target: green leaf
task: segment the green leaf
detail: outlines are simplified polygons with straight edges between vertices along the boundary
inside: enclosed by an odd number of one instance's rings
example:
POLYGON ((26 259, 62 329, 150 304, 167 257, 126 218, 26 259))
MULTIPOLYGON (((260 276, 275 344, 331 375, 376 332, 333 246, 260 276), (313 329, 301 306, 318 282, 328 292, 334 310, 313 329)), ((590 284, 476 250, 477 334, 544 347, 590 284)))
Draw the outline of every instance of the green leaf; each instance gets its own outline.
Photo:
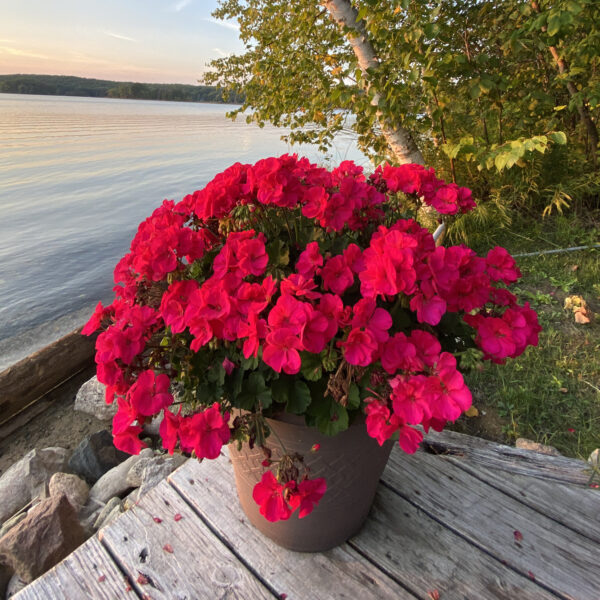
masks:
POLYGON ((269 265, 272 267, 286 266, 289 262, 289 249, 286 244, 279 239, 276 239, 266 245, 266 250, 269 257, 269 265))
POLYGON ((224 384, 224 388, 226 396, 234 403, 242 390, 242 386, 244 375, 244 368, 236 368, 231 376, 226 377, 224 384))
POLYGON ((353 410, 358 409, 360 405, 360 395, 358 386, 354 382, 350 386, 348 393, 348 406, 347 404, 348 409, 353 410))
POLYGON ((308 352, 301 352, 300 354, 302 363, 301 372, 305 379, 309 381, 316 381, 322 378, 322 357, 325 353, 325 351, 318 355, 308 352))
POLYGON ((335 435, 347 429, 349 424, 349 419, 347 410, 339 404, 332 400, 330 401, 323 411, 316 417, 316 425, 320 432, 326 435, 335 435))
POLYGON ((494 164, 497 170, 500 172, 502 171, 506 164, 507 158, 508 158, 508 154, 504 153, 500 153, 495 157, 494 162, 494 164))
POLYGON ((548 35, 553 36, 559 32, 562 24, 561 17, 560 13, 556 14, 552 14, 548 19, 548 23, 547 30, 548 35))
POLYGON ((217 383, 220 387, 224 384, 226 372, 222 364, 218 363, 218 364, 209 369, 206 377, 207 381, 213 383, 217 383))
POLYGON ((479 84, 479 82, 476 82, 470 87, 469 92, 472 99, 474 99, 478 98, 481 94, 481 90, 479 84))
POLYGON ((259 356, 253 357, 255 356, 250 356, 250 357, 246 359, 246 358, 242 359, 241 363, 241 367, 242 369, 247 371, 251 370, 255 370, 258 366, 259 362, 259 356))
POLYGON ((364 19, 367 14, 369 9, 368 5, 363 5, 358 12, 355 22, 357 23, 363 19, 364 19))
POLYGON ((494 82, 490 79, 482 78, 479 83, 479 86, 483 93, 488 93, 492 90, 494 86, 494 82))
POLYGON ((304 414, 311 402, 311 398, 310 391, 306 383, 293 376, 284 375, 280 375, 280 377, 271 384, 272 397, 275 402, 286 405, 285 411, 294 414, 304 414))
POLYGON ((241 393, 237 397, 237 402, 240 408, 250 410, 255 409, 260 402, 263 408, 268 408, 272 402, 272 396, 271 389, 267 387, 263 375, 258 372, 252 372, 248 378, 243 384, 241 393))
POLYGON ((547 134, 547 137, 552 141, 557 144, 561 145, 565 145, 567 142, 567 138, 565 133, 561 131, 557 131, 555 132, 551 132, 547 134))

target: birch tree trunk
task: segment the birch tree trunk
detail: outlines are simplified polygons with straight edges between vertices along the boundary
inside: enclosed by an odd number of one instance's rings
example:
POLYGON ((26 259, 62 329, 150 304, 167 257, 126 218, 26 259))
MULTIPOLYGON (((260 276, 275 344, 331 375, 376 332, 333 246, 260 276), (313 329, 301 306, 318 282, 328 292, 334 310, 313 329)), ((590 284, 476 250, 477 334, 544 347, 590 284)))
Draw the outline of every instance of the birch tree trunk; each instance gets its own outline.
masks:
MULTIPOLYGON (((362 20, 356 22, 358 13, 352 6, 349 0, 323 0, 322 4, 327 10, 333 19, 339 26, 354 30, 355 34, 346 35, 356 57, 368 90, 371 86, 369 75, 367 69, 376 69, 379 63, 373 47, 369 40, 362 20)), ((424 164, 424 159, 410 132, 398 123, 391 122, 382 111, 377 109, 377 118, 383 135, 399 164, 410 163, 424 164)), ((375 88, 371 104, 380 107, 381 96, 375 88)))

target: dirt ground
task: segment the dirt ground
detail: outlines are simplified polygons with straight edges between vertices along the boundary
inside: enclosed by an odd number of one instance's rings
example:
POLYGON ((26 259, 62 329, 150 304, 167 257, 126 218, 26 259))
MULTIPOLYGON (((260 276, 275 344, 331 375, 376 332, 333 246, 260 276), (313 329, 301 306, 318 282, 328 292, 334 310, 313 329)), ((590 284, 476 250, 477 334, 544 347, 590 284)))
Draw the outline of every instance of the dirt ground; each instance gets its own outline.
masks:
POLYGON ((36 448, 40 449, 56 445, 73 451, 86 435, 106 428, 110 429, 111 421, 101 421, 84 413, 78 412, 73 410, 74 399, 80 386, 94 375, 94 368, 90 368, 78 375, 62 386, 52 392, 53 396, 52 404, 43 412, 32 417, 30 421, 0 440, 0 475, 4 473, 10 466, 32 449, 36 448))

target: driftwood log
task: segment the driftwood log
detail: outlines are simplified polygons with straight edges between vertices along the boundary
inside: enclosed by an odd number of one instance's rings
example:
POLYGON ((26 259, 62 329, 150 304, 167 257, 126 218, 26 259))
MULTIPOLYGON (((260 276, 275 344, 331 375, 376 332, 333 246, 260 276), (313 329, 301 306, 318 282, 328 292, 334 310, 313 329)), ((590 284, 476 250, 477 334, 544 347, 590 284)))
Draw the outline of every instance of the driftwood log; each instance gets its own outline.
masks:
POLYGON ((81 335, 81 327, 22 360, 0 373, 0 426, 32 405, 39 402, 53 390, 93 364, 95 336, 87 337, 81 335))

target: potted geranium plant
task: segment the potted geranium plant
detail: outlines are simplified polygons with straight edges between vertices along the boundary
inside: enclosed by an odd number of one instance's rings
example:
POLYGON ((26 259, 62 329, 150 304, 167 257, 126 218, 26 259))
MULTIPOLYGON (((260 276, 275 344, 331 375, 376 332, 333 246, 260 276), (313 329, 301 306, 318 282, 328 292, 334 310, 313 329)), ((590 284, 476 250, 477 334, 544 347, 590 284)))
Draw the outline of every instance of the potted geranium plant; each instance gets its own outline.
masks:
POLYGON ((119 402, 113 424, 114 444, 135 455, 145 444, 140 438, 144 422, 163 413, 160 429, 163 448, 209 459, 218 457, 224 444, 230 444, 235 461, 250 454, 251 464, 238 473, 238 487, 251 486, 242 503, 252 521, 277 539, 281 521, 294 521, 293 541, 276 540, 299 550, 328 547, 352 535, 365 517, 394 437, 405 452, 415 452, 422 438, 421 428, 440 430, 471 407, 471 397, 456 360, 478 346, 483 358, 501 363, 537 343, 537 315, 506 288, 521 276, 513 258, 500 246, 481 258, 466 246, 437 247, 431 233, 414 220, 423 203, 445 217, 474 208, 470 190, 439 180, 433 170, 417 165, 384 166, 368 177, 349 160, 331 171, 288 154, 249 165, 235 164, 180 202, 166 201, 140 225, 129 252, 115 267, 116 300, 105 308, 100 303, 83 332, 88 335, 102 327, 96 343, 97 376, 107 387, 107 402, 119 402), (358 509, 353 522, 323 542, 297 541, 312 518, 321 531, 332 515, 317 519, 322 496, 346 497, 349 492, 331 492, 330 478, 354 482, 368 491, 366 502, 346 501, 358 509), (297 428, 306 424, 309 435, 301 441, 297 429, 277 431, 278 423, 297 428), (329 440, 348 439, 347 449, 329 448, 329 440), (373 482, 366 485, 363 474, 370 473, 373 482), (339 475, 345 457, 349 469, 339 475))

